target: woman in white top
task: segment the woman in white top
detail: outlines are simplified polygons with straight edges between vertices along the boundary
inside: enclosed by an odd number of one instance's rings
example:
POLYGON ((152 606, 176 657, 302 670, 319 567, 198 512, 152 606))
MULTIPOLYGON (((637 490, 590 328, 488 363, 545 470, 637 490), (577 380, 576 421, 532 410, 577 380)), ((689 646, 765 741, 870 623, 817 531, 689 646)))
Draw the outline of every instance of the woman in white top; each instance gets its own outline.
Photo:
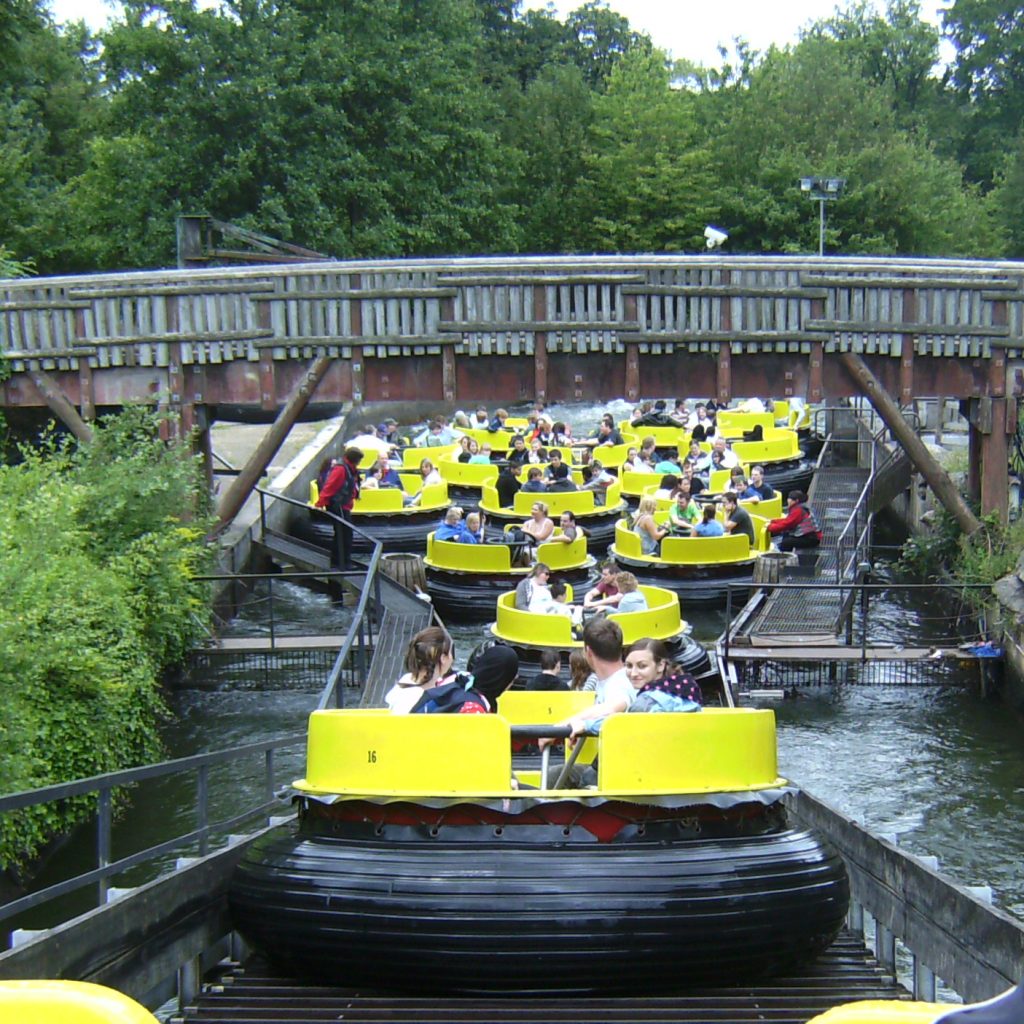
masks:
POLYGON ((441 684, 450 675, 454 657, 453 640, 442 628, 434 626, 420 631, 411 642, 406 655, 406 672, 385 696, 385 703, 393 714, 408 714, 418 704, 426 691, 441 684))
POLYGON ((413 495, 404 499, 403 504, 408 505, 413 505, 418 504, 424 489, 430 485, 442 482, 442 478, 439 472, 434 466, 430 459, 424 458, 420 464, 419 470, 422 480, 419 490, 413 495))
POLYGON ((531 519, 523 524, 522 529, 529 539, 530 546, 534 548, 547 541, 552 535, 554 531, 554 523, 548 516, 548 506, 543 501, 538 501, 533 504, 531 511, 531 519))

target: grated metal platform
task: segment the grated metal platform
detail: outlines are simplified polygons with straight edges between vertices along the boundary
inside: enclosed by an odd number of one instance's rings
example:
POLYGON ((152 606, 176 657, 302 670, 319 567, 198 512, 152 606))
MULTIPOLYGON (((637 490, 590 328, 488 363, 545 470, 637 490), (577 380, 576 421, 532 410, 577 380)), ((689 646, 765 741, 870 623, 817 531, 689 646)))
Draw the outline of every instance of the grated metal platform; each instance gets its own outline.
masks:
MULTIPOLYGON (((748 618, 733 639, 741 637, 800 635, 834 636, 838 633, 842 616, 844 593, 839 588, 816 590, 777 590, 770 594, 756 614, 748 618)), ((837 582, 838 553, 837 543, 852 518, 868 478, 868 470, 845 467, 827 467, 817 470, 811 487, 810 502, 823 533, 822 543, 817 550, 813 568, 813 578, 801 577, 797 582, 837 582)), ((809 552, 800 557, 807 560, 809 552)))
MULTIPOLYGON (((344 1021, 348 1024, 440 1024, 454 1021, 469 1024, 534 1024, 551 1021, 603 1024, 690 1024, 750 1024, 754 1022, 804 1024, 814 1016, 842 1003, 864 999, 909 999, 909 994, 890 973, 882 969, 860 940, 845 931, 817 961, 798 972, 757 985, 700 989, 677 994, 650 996, 548 998, 525 995, 498 997, 442 997, 388 994, 306 984, 275 975, 257 958, 242 966, 226 964, 182 1015, 171 1019, 186 1024, 316 1024, 327 1021, 344 1021)), ((623 963, 623 976, 628 976, 629 964, 623 963)))

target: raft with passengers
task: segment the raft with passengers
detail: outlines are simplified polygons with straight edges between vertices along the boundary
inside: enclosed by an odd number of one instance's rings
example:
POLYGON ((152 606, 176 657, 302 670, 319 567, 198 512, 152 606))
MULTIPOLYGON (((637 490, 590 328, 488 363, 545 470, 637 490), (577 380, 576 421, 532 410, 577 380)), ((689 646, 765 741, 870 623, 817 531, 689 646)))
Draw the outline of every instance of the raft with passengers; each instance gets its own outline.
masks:
POLYGON ((513 765, 513 741, 576 734, 576 721, 596 712, 593 693, 512 693, 499 697, 496 714, 391 714, 384 710, 320 710, 310 716, 306 775, 293 784, 299 823, 270 832, 246 849, 229 893, 233 919, 243 936, 285 970, 329 984, 426 992, 555 993, 650 991, 759 978, 796 967, 828 948, 844 922, 849 896, 845 865, 816 833, 790 825, 783 799, 792 787, 778 775, 773 711, 707 707, 699 713, 609 714, 596 736, 580 736, 558 771, 513 765), (582 789, 569 769, 589 761, 592 783, 582 789))

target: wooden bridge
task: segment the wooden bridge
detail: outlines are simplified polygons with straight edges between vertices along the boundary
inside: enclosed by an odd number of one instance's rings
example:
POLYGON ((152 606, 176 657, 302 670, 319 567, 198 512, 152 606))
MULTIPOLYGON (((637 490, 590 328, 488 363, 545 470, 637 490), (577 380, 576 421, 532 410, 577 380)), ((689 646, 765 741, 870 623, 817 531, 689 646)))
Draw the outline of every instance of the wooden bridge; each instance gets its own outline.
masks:
POLYGON ((446 403, 627 398, 646 396, 801 396, 813 402, 859 393, 838 357, 856 352, 900 403, 932 395, 966 400, 973 429, 972 465, 991 464, 1005 479, 1006 433, 1016 425, 1015 397, 1024 391, 1024 263, 835 258, 715 256, 512 257, 359 262, 157 271, 0 282, 0 349, 12 374, 0 387, 0 404, 8 411, 66 407, 88 421, 101 409, 146 399, 166 404, 186 430, 220 419, 274 419, 290 395, 315 392, 312 404, 335 410, 340 402, 424 400, 446 403))

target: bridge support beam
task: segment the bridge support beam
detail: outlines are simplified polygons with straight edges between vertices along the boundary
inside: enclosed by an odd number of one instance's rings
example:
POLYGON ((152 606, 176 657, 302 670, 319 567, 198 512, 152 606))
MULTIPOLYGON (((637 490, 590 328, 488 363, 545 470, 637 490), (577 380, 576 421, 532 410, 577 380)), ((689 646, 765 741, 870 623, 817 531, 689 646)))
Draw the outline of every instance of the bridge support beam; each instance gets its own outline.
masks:
POLYGON ((222 498, 217 511, 218 524, 214 532, 221 529, 232 521, 242 507, 307 404, 333 361, 330 356, 321 356, 312 365, 293 391, 274 423, 270 427, 258 446, 222 498))
MULTIPOLYGON (((944 507, 951 513, 963 532, 969 536, 981 529, 981 524, 967 505, 950 477, 929 451, 904 418, 898 406, 859 356, 851 352, 840 353, 839 358, 853 380, 878 413, 917 469, 924 477, 944 507)), ((1005 478, 1005 458, 1002 471, 1005 478)))
POLYGON ((41 370, 29 371, 29 377, 51 410, 68 428, 78 440, 87 443, 91 441, 93 436, 91 428, 79 414, 74 405, 69 401, 55 381, 47 374, 41 370))
POLYGON ((969 486, 980 501, 981 514, 996 513, 1003 524, 1007 521, 1009 496, 1008 463, 1009 452, 1008 435, 1015 430, 1016 402, 1003 397, 984 397, 970 400, 969 416, 969 451, 970 455, 969 486))

